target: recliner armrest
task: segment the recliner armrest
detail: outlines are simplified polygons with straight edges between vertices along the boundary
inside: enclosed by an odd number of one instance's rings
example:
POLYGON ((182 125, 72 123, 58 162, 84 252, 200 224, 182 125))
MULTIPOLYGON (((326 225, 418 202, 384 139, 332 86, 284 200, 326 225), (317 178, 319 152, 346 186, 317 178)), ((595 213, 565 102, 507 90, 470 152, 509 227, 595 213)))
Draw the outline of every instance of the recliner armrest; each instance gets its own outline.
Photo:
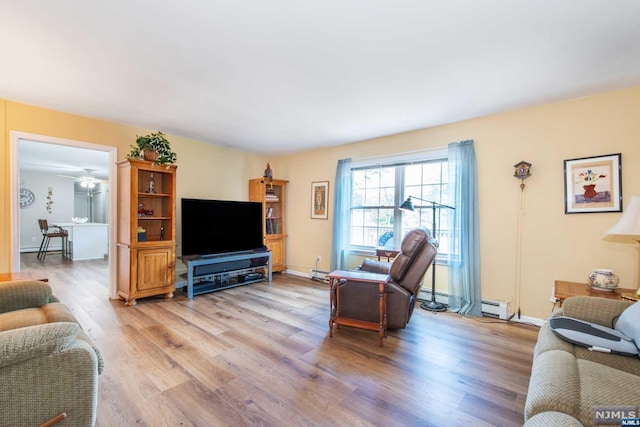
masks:
POLYGON ((2 368, 34 358, 47 356, 55 352, 61 351, 75 341, 79 332, 80 328, 77 323, 65 322, 56 322, 46 324, 31 326, 0 332, 0 368, 2 368))
POLYGON ((361 271, 376 273, 385 274, 389 274, 391 263, 385 262, 365 258, 360 268, 361 271))

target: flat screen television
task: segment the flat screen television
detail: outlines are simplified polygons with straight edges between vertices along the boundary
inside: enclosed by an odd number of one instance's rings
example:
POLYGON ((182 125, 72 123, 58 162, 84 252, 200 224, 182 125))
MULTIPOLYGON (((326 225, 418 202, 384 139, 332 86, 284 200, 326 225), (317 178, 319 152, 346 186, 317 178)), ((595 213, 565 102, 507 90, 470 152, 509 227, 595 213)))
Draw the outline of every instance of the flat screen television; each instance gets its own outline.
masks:
POLYGON ((182 229, 182 256, 203 256, 255 250, 263 248, 262 203, 258 202, 229 201, 182 198, 181 203, 182 229))

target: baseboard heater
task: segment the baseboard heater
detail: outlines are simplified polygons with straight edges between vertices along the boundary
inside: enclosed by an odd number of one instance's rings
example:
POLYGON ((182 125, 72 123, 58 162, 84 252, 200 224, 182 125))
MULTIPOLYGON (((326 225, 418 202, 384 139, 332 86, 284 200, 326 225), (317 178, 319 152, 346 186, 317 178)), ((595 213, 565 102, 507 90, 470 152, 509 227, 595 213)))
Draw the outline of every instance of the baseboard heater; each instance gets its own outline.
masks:
MULTIPOLYGON (((481 309, 484 316, 496 318, 503 320, 507 320, 511 317, 508 311, 507 303, 503 301, 499 301, 483 299, 481 309)), ((418 301, 431 301, 431 292, 428 290, 421 289, 418 295, 418 301)), ((436 291, 436 301, 441 303, 448 304, 448 293, 436 291)))

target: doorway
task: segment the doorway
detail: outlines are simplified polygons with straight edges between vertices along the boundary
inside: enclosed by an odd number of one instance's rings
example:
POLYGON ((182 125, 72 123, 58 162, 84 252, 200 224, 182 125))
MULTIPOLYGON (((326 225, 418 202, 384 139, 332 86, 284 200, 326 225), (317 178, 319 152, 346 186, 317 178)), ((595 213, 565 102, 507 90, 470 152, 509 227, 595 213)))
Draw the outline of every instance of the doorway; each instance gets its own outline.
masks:
MULTIPOLYGON (((20 187, 20 141, 31 141, 45 144, 48 149, 62 149, 77 148, 106 153, 108 157, 108 176, 106 180, 111 188, 117 188, 116 173, 117 147, 103 145, 73 140, 15 131, 10 131, 10 150, 11 154, 10 163, 11 187, 11 236, 12 240, 11 257, 11 271, 20 271, 20 221, 21 217, 19 197, 20 187)), ((117 191, 110 191, 107 216, 108 232, 108 285, 110 298, 117 298, 115 246, 116 242, 116 231, 117 191)))

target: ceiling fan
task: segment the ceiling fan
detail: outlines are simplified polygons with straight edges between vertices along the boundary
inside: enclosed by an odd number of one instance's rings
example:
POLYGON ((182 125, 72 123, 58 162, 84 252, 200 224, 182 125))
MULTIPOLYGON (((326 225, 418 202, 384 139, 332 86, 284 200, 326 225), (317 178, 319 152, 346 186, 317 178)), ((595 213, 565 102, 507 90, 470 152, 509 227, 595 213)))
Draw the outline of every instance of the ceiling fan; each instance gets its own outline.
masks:
POLYGON ((108 183, 108 180, 99 179, 93 176, 94 169, 83 169, 86 173, 83 175, 79 176, 57 175, 66 178, 71 178, 79 181, 81 186, 81 187, 91 189, 95 187, 96 183, 108 183))

